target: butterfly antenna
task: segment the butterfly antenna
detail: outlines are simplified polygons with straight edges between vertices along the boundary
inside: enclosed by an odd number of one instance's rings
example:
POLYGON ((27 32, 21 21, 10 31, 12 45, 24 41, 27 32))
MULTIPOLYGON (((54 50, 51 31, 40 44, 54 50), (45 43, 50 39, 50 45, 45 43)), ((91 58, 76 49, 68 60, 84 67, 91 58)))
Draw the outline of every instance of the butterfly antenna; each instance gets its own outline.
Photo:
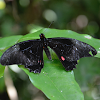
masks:
POLYGON ((43 33, 53 24, 51 23, 55 23, 54 22, 53 20, 48 27, 48 28, 45 29, 43 33))

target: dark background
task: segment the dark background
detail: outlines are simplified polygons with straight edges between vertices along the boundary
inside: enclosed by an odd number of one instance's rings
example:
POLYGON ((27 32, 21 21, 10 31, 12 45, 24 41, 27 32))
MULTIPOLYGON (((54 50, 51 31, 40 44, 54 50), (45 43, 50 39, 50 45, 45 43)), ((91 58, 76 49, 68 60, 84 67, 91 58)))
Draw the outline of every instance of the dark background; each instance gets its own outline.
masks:
MULTIPOLYGON (((24 35, 28 33, 31 29, 37 29, 38 26, 44 27, 48 27, 53 20, 55 22, 49 27, 52 28, 59 29, 72 30, 81 34, 88 34, 96 38, 100 39, 100 0, 6 0, 1 2, 0 3, 0 37, 3 37, 15 35, 24 35)), ((10 98, 7 91, 8 84, 6 84, 6 80, 5 76, 9 78, 10 82, 14 83, 11 85, 16 88, 17 89, 15 89, 18 94, 18 96, 19 100, 48 100, 42 92, 34 87, 29 80, 27 75, 21 70, 17 68, 14 71, 11 67, 6 70, 7 72, 8 73, 4 75, 5 77, 3 77, 0 80, 0 100, 11 100, 8 98, 10 98)), ((86 99, 84 100, 100 100, 100 85, 99 87, 100 81, 100 75, 98 74, 99 75, 95 75, 95 77, 91 83, 90 85, 90 83, 84 87, 82 83, 76 78, 76 79, 80 85, 84 93, 86 99), (94 85, 94 84, 98 84, 99 85, 94 85)), ((94 60, 99 62, 100 60, 96 59, 94 59, 94 60)), ((75 73, 75 74, 77 78, 78 74, 75 73)), ((82 80, 83 83, 87 80, 83 81, 82 80)), ((80 69, 81 71, 84 69, 80 69)), ((86 74, 89 72, 85 73, 86 74)), ((93 73, 92 76, 94 75, 93 73)))

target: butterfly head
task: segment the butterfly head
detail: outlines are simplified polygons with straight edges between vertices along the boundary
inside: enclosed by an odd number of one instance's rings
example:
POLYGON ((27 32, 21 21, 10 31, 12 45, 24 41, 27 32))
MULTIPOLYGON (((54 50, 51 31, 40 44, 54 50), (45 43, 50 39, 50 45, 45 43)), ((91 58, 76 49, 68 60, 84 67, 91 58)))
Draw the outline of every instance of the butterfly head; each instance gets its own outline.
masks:
POLYGON ((44 34, 40 33, 42 34, 39 35, 41 39, 44 39, 45 38, 44 34))

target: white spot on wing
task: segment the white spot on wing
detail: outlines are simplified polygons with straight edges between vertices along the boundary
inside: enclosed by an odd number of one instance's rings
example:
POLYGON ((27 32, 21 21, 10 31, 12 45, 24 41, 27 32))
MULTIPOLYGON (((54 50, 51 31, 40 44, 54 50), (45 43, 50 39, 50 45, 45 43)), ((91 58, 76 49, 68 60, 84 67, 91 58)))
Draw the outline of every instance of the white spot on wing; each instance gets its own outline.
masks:
POLYGON ((30 53, 32 53, 32 50, 30 50, 30 53))
POLYGON ((55 48, 58 46, 56 44, 55 47, 52 48, 55 48))
POLYGON ((76 49, 77 51, 77 48, 76 49))
POLYGON ((11 48, 12 50, 12 51, 16 52, 17 50, 18 52, 20 48, 19 45, 15 45, 11 48))

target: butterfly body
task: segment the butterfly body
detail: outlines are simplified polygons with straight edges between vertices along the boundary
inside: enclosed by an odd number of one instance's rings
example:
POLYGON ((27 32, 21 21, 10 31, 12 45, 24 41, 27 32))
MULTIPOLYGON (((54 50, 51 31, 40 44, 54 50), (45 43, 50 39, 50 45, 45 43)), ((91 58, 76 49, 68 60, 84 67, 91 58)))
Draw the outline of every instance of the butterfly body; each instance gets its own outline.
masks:
POLYGON ((42 68, 43 68, 44 64, 43 59, 43 50, 44 50, 49 60, 51 60, 51 57, 50 52, 48 48, 48 46, 55 51, 55 52, 60 60, 62 64, 65 68, 68 71, 73 69, 77 63, 77 59, 78 60, 83 57, 89 57, 93 56, 88 53, 91 51, 94 57, 97 53, 97 51, 91 46, 83 42, 79 41, 75 39, 67 38, 45 38, 44 34, 40 34, 40 39, 24 41, 16 44, 5 51, 1 57, 0 62, 3 65, 9 65, 16 64, 23 65, 27 68, 28 68, 30 72, 39 73, 40 73, 42 68))

